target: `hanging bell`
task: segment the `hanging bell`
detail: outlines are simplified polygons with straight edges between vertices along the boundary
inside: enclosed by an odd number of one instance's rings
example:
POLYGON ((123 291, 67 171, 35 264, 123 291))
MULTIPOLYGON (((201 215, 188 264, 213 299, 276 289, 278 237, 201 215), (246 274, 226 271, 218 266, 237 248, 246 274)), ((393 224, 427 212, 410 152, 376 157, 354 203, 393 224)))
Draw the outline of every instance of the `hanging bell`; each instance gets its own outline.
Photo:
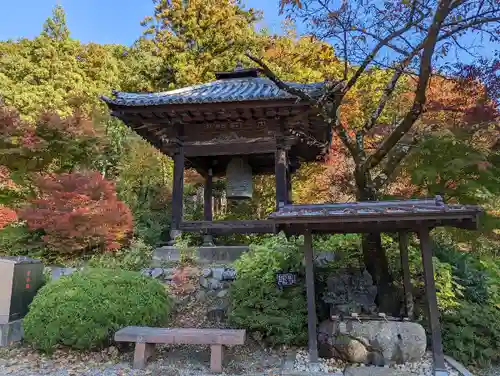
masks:
POLYGON ((243 158, 233 158, 229 163, 226 170, 226 177, 227 181, 226 188, 226 195, 227 199, 234 200, 251 199, 253 194, 252 171, 251 167, 243 158))

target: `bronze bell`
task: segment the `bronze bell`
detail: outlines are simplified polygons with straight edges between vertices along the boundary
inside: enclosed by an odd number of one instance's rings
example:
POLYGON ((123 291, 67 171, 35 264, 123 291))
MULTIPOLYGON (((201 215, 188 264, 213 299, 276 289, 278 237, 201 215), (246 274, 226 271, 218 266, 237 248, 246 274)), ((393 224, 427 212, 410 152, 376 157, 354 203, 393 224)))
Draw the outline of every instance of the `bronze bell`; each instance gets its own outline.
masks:
POLYGON ((226 197, 230 200, 234 200, 251 199, 253 193, 252 170, 250 165, 242 158, 237 157, 232 159, 228 164, 226 171, 227 184, 226 185, 226 197))

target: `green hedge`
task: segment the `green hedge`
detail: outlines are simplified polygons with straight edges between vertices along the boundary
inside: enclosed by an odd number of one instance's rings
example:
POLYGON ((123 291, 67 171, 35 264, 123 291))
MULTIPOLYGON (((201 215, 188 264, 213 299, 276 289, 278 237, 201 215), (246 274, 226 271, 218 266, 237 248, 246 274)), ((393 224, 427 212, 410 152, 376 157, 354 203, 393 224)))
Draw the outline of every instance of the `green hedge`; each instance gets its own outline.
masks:
POLYGON ((500 310, 495 307, 471 303, 463 301, 458 309, 452 310, 444 313, 441 318, 443 333, 443 341, 445 352, 464 364, 468 366, 486 367, 500 362, 500 310))
POLYGON ((115 332, 121 328, 129 325, 148 326, 161 326, 165 325, 171 311, 172 301, 161 284, 155 280, 144 277, 134 272, 104 269, 89 269, 51 282, 43 287, 33 301, 24 322, 25 340, 39 350, 49 351, 58 345, 63 345, 78 349, 89 349, 104 346, 110 343, 115 332))
POLYGON ((269 344, 304 344, 307 338, 307 313, 304 284, 279 290, 276 285, 276 272, 281 271, 291 271, 298 272, 302 275, 302 260, 303 252, 299 250, 297 240, 287 241, 283 236, 268 239, 260 245, 252 246, 250 251, 244 254, 235 264, 237 272, 237 278, 233 283, 230 290, 231 301, 230 320, 235 327, 243 328, 251 332, 259 332, 269 344))

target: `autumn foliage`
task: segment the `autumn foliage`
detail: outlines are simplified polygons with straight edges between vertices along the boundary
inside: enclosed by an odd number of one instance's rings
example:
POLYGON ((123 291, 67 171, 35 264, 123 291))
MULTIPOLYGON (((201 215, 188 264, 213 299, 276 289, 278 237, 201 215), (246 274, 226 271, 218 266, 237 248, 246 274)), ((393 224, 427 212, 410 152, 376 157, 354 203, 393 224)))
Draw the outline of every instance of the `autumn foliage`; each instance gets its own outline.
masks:
POLYGON ((15 211, 9 208, 4 206, 0 206, 0 229, 4 228, 6 226, 11 223, 15 222, 17 219, 17 215, 15 211))
POLYGON ((117 198, 115 188, 113 183, 105 179, 97 172, 80 173, 47 174, 36 179, 36 184, 40 193, 38 198, 31 200, 30 206, 20 211, 20 218, 26 221, 28 226, 32 230, 43 230, 43 241, 50 247, 64 253, 74 253, 99 248, 106 250, 117 250, 127 238, 132 229, 132 216, 128 207, 117 198))

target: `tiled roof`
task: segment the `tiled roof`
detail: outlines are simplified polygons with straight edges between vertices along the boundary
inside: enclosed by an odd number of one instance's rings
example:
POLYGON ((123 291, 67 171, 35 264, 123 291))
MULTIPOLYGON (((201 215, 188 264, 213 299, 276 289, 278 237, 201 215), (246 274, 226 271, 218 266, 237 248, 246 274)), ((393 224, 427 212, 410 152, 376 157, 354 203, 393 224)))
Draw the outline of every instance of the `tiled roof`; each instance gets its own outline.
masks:
POLYGON ((439 214, 454 214, 474 215, 478 214, 482 211, 478 206, 454 204, 445 204, 440 200, 406 200, 402 201, 359 202, 354 203, 338 204, 290 205, 286 205, 270 215, 270 218, 278 221, 292 218, 333 217, 341 218, 354 217, 358 218, 382 215, 393 216, 403 215, 407 216, 412 215, 439 214))
MULTIPOLYGON (((103 96, 102 98, 106 103, 114 105, 133 106, 196 103, 209 103, 243 101, 260 100, 293 99, 297 97, 278 88, 271 80, 261 77, 246 77, 242 78, 222 79, 207 83, 183 88, 159 93, 139 93, 113 92, 114 98, 103 96)), ((286 83, 290 86, 304 90, 310 95, 314 97, 321 95, 326 84, 325 82, 319 82, 310 84, 286 83)))

